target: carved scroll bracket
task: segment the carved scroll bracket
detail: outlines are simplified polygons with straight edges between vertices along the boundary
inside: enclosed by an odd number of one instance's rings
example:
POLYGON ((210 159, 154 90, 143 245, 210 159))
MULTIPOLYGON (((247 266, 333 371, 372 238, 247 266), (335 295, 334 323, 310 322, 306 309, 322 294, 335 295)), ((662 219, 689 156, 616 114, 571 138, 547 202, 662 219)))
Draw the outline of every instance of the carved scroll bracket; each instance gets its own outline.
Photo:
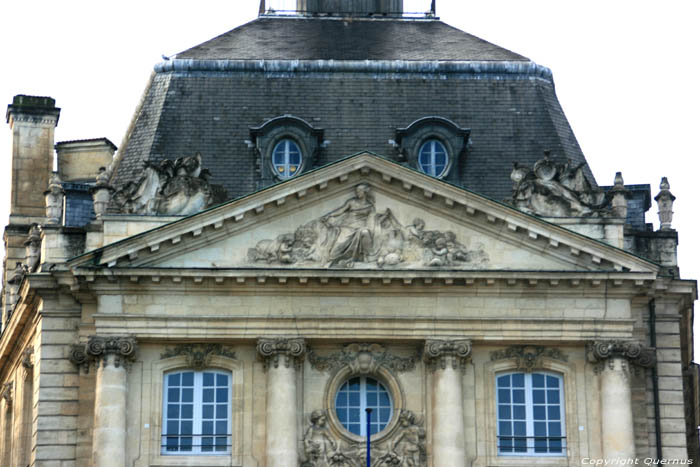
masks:
POLYGON ((565 362, 568 361, 568 356, 562 353, 560 349, 541 346, 514 345, 507 348, 498 350, 491 352, 490 357, 491 361, 504 360, 513 359, 518 370, 529 372, 543 367, 543 358, 558 360, 565 362))
POLYGON ((312 349, 308 349, 308 357, 312 367, 318 371, 333 373, 346 366, 350 367, 352 374, 368 374, 375 373, 380 366, 394 372, 412 371, 420 357, 419 353, 409 357, 402 357, 392 354, 383 346, 379 344, 361 343, 346 344, 341 351, 325 356, 319 356, 312 349))
POLYGON ((4 384, 0 390, 0 398, 4 399, 6 404, 7 409, 11 408, 13 403, 13 396, 14 382, 9 382, 4 384))
POLYGON ((278 368, 280 363, 287 368, 293 365, 295 368, 299 368, 304 359, 306 351, 306 345, 303 338, 259 338, 257 345, 257 350, 259 354, 264 360, 266 369, 271 367, 278 368))
POLYGON ((429 369, 433 370, 441 369, 445 369, 450 365, 454 370, 459 369, 464 370, 470 358, 471 352, 471 340, 426 340, 424 351, 424 359, 429 369))
POLYGON ((178 345, 173 348, 168 348, 165 352, 160 355, 162 359, 180 356, 184 356, 187 361, 187 366, 195 370, 201 370, 209 367, 213 357, 218 356, 224 357, 232 359, 236 359, 236 354, 231 348, 218 344, 208 343, 210 344, 186 344, 178 345))

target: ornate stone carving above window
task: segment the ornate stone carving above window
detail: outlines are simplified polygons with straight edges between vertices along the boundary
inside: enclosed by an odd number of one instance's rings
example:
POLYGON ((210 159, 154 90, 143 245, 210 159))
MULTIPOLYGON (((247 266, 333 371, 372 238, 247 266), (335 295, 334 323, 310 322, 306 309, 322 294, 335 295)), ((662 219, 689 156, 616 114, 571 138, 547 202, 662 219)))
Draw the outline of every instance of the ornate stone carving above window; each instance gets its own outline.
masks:
POLYGON ((228 347, 218 344, 208 343, 210 344, 186 344, 178 345, 173 348, 168 348, 161 355, 161 359, 182 356, 186 357, 187 367, 200 371, 209 367, 213 356, 220 356, 232 359, 236 359, 236 353, 228 347))
MULTIPOLYGON (((363 467, 366 463, 366 444, 361 442, 350 443, 343 440, 334 435, 327 425, 327 413, 323 410, 315 410, 309 417, 310 425, 305 432, 303 440, 305 459, 301 467, 363 467)), ((418 416, 409 410, 400 410, 399 421, 391 436, 372 442, 372 452, 373 466, 381 467, 388 466, 401 466, 422 467, 427 465, 426 440, 426 434, 422 417, 418 416)))
POLYGON ((395 147, 397 161, 405 162, 411 167, 434 176, 450 181, 457 182, 459 178, 459 167, 467 152, 471 130, 460 127, 455 123, 448 119, 436 116, 430 116, 416 120, 407 127, 396 129, 396 139, 392 142, 395 147), (443 147, 447 154, 445 167, 439 162, 439 170, 432 172, 426 169, 426 162, 428 167, 432 167, 435 161, 424 161, 423 165, 419 159, 422 153, 442 156, 443 147), (426 151, 425 144, 435 142, 439 144, 432 144, 426 151))
POLYGON ((560 349, 540 346, 517 345, 494 351, 490 353, 490 361, 505 360, 513 359, 515 363, 515 368, 522 371, 528 372, 542 368, 542 359, 545 358, 559 360, 564 362, 568 361, 568 356, 562 353, 560 349))
POLYGON ((192 215, 213 205, 224 202, 227 198, 226 190, 220 186, 210 184, 207 178, 210 174, 207 169, 202 168, 202 155, 198 152, 195 156, 181 157, 173 161, 169 159, 164 159, 157 163, 146 160, 142 177, 136 182, 129 182, 113 194, 112 199, 113 204, 123 213, 149 215, 192 215))
POLYGON ((250 146, 255 152, 257 159, 257 169, 260 175, 260 188, 302 173, 316 166, 319 155, 325 144, 323 139, 324 129, 315 128, 305 120, 291 115, 283 115, 267 120, 262 126, 249 128, 251 137, 250 146), (280 165, 273 162, 273 153, 280 142, 286 140, 292 142, 301 153, 299 167, 295 166, 293 171, 279 171, 280 165))
POLYGON ((460 267, 468 269, 483 268, 490 260, 482 244, 476 242, 473 249, 467 249, 452 231, 427 230, 425 220, 416 217, 408 226, 402 223, 389 208, 377 213, 373 195, 368 184, 361 184, 355 187, 355 195, 338 208, 297 228, 293 233, 284 233, 273 239, 262 240, 253 248, 249 249, 247 259, 252 263, 287 265, 307 265, 311 267, 352 268, 356 265, 366 268, 417 268, 460 267))
POLYGON ((523 212, 548 217, 626 217, 626 205, 624 185, 621 175, 616 178, 616 183, 612 190, 607 193, 591 186, 583 171, 584 163, 574 166, 569 160, 566 164, 557 163, 550 159, 550 151, 545 151, 544 158, 535 163, 532 169, 515 164, 511 174, 513 185, 513 196, 508 202, 523 212))
POLYGON ((419 352, 409 357, 402 357, 392 354, 383 346, 379 344, 359 343, 353 343, 345 346, 341 351, 325 356, 319 356, 312 349, 308 349, 308 358, 312 367, 319 371, 333 373, 346 366, 350 368, 352 374, 368 374, 375 373, 380 366, 394 372, 412 371, 420 358, 419 352))

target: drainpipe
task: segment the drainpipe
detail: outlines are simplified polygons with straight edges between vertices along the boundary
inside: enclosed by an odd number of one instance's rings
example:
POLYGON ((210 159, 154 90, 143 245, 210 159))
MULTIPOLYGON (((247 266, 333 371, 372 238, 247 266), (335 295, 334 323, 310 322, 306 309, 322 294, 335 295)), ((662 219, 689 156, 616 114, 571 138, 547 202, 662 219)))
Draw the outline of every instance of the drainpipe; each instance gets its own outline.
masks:
MULTIPOLYGON (((653 388, 654 410, 656 447, 657 459, 663 459, 661 439, 660 412, 659 392, 658 379, 658 374, 656 365, 651 368, 651 373, 653 388)), ((649 303, 649 315, 650 341, 651 347, 656 351, 656 322, 655 301, 653 298, 649 303)))

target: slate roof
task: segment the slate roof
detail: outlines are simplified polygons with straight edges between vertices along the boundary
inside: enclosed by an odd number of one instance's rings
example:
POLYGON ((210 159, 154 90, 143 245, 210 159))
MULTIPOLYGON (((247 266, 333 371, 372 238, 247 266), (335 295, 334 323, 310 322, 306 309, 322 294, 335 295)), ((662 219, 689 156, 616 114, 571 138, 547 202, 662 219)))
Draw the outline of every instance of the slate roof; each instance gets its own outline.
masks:
POLYGON ((528 61, 528 59, 436 20, 321 18, 262 17, 181 53, 177 54, 177 59, 199 59, 284 60, 290 59, 307 60, 465 60, 496 61, 528 61))
MULTIPOLYGON (((204 166, 212 172, 211 182, 225 187, 231 199, 261 189, 260 158, 245 142, 251 139, 250 130, 277 116, 290 114, 324 130, 324 139, 330 142, 316 160, 317 167, 364 150, 391 157, 397 128, 403 128, 426 116, 442 116, 471 131, 469 152, 460 167, 458 184, 499 201, 511 196, 512 183, 509 177, 514 161, 531 166, 549 149, 556 160, 586 161, 560 106, 550 73, 509 71, 515 69, 541 68, 524 58, 436 21, 364 20, 343 21, 319 19, 261 18, 178 55, 178 59, 158 67, 128 136, 117 157, 112 182, 117 187, 140 176, 144 161, 202 153, 204 166), (461 60, 447 63, 474 65, 470 73, 368 71, 340 72, 300 71, 294 67, 310 58, 331 58, 336 65, 343 58, 361 58, 365 64, 393 64, 401 60, 424 59, 408 63, 428 69, 439 60, 461 60), (285 70, 279 69, 280 60, 286 60, 285 70)), ((586 167, 587 176, 595 184, 592 174, 586 167)))

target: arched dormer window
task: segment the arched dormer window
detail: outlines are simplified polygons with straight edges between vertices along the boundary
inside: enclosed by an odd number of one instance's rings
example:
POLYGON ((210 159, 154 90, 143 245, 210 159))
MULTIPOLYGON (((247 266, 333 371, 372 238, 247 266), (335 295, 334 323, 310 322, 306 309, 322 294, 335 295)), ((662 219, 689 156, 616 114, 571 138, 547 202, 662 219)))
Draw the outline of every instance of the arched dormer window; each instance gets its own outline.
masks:
POLYGON ((292 178, 303 173, 316 165, 318 154, 323 146, 323 130, 315 128, 303 119, 289 115, 285 115, 268 120, 262 126, 250 128, 251 142, 259 158, 259 168, 261 187, 292 178))
POLYGON ((398 151, 400 160, 404 161, 410 166, 434 177, 454 181, 458 179, 458 169, 461 159, 465 156, 469 140, 470 130, 458 126, 453 122, 445 118, 433 116, 434 117, 425 117, 415 121, 405 128, 396 129, 395 147, 398 151))

